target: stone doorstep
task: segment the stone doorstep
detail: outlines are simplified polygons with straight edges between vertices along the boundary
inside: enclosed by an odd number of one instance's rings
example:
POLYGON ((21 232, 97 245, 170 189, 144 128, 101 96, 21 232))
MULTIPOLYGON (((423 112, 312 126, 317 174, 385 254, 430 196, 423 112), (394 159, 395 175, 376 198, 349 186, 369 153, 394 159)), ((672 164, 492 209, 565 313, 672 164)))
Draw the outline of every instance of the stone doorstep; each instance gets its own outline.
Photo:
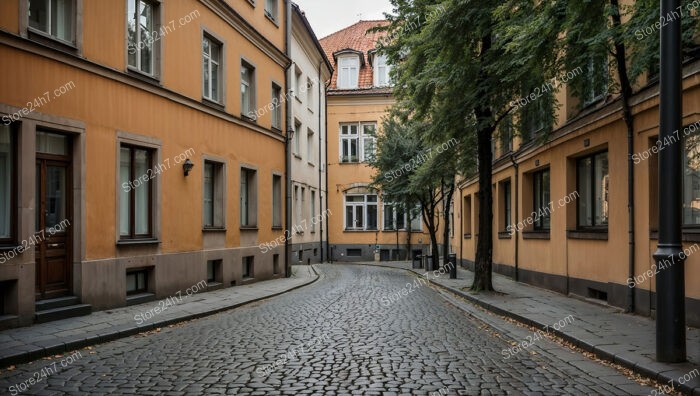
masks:
POLYGON ((158 328, 195 319, 202 318, 284 294, 314 283, 321 278, 312 264, 310 281, 305 281, 299 284, 300 278, 295 278, 294 286, 285 290, 278 291, 258 297, 253 297, 249 300, 215 308, 211 310, 180 315, 138 325, 134 324, 120 325, 110 329, 104 329, 79 335, 59 338, 52 341, 45 340, 37 343, 29 343, 0 352, 0 369, 13 365, 27 363, 50 356, 127 337, 158 328))
MULTIPOLYGON (((662 384, 666 384, 671 379, 677 379, 679 374, 687 373, 699 367, 689 363, 677 364, 669 364, 656 362, 646 357, 631 353, 616 353, 607 349, 603 345, 597 346, 562 331, 550 327, 551 331, 560 338, 588 352, 594 353, 598 358, 618 364, 640 375, 656 380, 662 384)), ((433 279, 427 279, 430 283, 499 315, 508 317, 526 325, 537 328, 543 328, 548 325, 496 306, 465 292, 440 283, 433 279)), ((685 384, 676 385, 683 393, 694 396, 700 396, 700 380, 695 380, 685 384)), ((370 263, 363 263, 366 265, 405 270, 420 276, 423 274, 411 268, 370 263)))

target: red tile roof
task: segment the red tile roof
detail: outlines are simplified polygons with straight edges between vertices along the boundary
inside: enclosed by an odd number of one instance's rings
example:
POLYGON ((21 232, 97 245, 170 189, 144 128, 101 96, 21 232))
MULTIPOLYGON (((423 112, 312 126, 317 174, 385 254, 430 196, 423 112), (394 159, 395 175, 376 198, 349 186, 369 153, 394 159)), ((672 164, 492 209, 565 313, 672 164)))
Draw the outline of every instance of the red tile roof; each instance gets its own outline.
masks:
POLYGON ((368 30, 378 26, 386 26, 389 22, 385 20, 374 20, 372 21, 360 21, 348 27, 320 39, 321 45, 325 51, 326 55, 333 65, 334 71, 329 89, 329 94, 333 94, 334 89, 336 94, 358 94, 391 93, 386 87, 373 89, 374 78, 372 65, 368 61, 368 53, 376 47, 377 40, 382 37, 386 36, 387 32, 368 32, 368 30), (336 60, 333 54, 339 51, 347 49, 358 51, 363 53, 363 63, 360 68, 358 83, 359 86, 357 90, 337 90, 337 67, 336 60))

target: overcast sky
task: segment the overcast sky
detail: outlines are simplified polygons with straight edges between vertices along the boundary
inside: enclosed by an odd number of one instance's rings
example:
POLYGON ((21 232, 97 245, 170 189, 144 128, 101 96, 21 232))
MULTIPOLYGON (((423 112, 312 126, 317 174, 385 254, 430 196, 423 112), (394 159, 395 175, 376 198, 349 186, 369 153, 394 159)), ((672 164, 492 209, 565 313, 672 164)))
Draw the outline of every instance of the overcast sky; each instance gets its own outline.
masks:
POLYGON ((319 39, 353 24, 360 20, 370 20, 383 19, 383 12, 390 12, 392 8, 389 0, 294 0, 306 14, 307 18, 319 39))

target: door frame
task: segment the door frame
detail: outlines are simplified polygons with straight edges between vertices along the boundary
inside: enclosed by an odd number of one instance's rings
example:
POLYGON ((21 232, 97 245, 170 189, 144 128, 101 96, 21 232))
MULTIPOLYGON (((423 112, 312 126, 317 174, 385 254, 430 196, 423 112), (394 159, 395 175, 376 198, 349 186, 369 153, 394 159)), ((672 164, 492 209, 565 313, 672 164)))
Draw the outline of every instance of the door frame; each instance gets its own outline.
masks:
MULTIPOLYGON (((45 175, 46 166, 61 166, 66 168, 65 200, 66 218, 69 222, 68 228, 65 233, 66 240, 65 247, 66 254, 65 275, 66 291, 54 291, 48 292, 40 289, 45 287, 45 279, 42 279, 42 275, 46 272, 45 252, 46 248, 45 243, 48 237, 44 236, 42 241, 37 246, 35 251, 39 251, 35 254, 35 300, 39 300, 69 295, 73 294, 73 242, 74 238, 73 233, 74 224, 73 181, 73 138, 70 134, 56 133, 68 137, 68 145, 69 155, 65 156, 48 154, 35 152, 35 161, 37 165, 44 163, 46 165, 40 167, 41 176, 38 174, 34 177, 45 182, 40 185, 41 191, 35 192, 42 201, 35 204, 36 215, 39 215, 40 208, 45 205, 46 195, 45 189, 46 173, 45 175)), ((52 131, 48 131, 42 129, 41 132, 57 133, 52 131)), ((35 236, 40 230, 35 230, 35 236)), ((41 229, 45 230, 45 226, 41 229)))

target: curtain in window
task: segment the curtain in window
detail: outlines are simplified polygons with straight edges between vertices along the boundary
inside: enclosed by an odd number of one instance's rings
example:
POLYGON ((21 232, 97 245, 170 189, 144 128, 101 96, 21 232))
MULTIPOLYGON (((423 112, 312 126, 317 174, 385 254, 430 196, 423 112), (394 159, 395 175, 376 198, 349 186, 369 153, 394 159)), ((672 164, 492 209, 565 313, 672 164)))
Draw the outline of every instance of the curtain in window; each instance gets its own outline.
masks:
POLYGON ((12 237, 11 223, 12 207, 12 188, 13 166, 13 156, 14 156, 12 144, 10 127, 4 125, 0 127, 0 238, 8 238, 12 237))
MULTIPOLYGON (((149 201, 150 181, 148 180, 137 187, 135 191, 135 235, 145 235, 149 234, 149 201)), ((148 178, 152 176, 151 171, 149 171, 150 161, 148 152, 144 150, 134 150, 134 162, 136 178, 148 178)))
POLYGON ((130 233, 130 185, 129 187, 131 170, 130 155, 130 149, 128 148, 122 147, 120 151, 120 236, 128 236, 130 233))

